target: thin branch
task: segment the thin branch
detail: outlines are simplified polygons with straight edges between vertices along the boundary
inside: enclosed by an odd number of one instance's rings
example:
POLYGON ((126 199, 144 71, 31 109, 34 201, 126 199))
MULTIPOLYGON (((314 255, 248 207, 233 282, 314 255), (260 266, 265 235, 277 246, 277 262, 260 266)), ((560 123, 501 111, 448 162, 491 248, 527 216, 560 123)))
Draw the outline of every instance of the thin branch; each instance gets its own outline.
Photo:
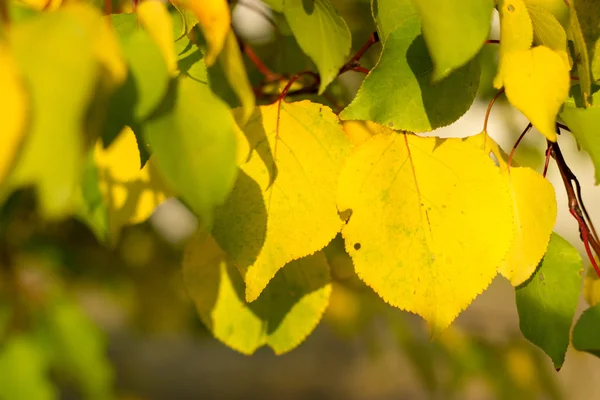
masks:
POLYGON ((531 121, 526 127, 517 140, 514 145, 508 158, 507 163, 507 169, 510 170, 511 165, 514 154, 518 146, 526 134, 532 127, 531 121))
POLYGON ((490 114, 491 114, 491 110, 493 106, 496 101, 504 92, 504 88, 502 88, 492 99, 488 105, 485 116, 484 121, 483 127, 483 131, 487 132, 487 128, 490 114))
POLYGON ((485 44, 500 44, 500 40, 493 39, 489 39, 485 41, 485 44))

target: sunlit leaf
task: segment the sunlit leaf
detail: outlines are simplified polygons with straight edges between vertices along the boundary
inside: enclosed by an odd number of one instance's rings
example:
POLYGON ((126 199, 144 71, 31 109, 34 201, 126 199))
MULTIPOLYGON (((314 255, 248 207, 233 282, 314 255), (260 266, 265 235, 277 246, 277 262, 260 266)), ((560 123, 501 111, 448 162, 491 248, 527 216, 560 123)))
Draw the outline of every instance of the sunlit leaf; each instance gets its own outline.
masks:
POLYGON ((543 45, 557 52, 564 60, 566 64, 570 65, 573 63, 568 54, 567 37, 565 30, 559 22, 550 11, 543 7, 538 5, 528 5, 527 6, 531 19, 533 28, 533 43, 539 45, 543 45))
POLYGON ((594 32, 592 32, 598 28, 593 26, 594 19, 596 19, 596 26, 599 11, 593 3, 598 3, 590 0, 574 0, 570 10, 570 29, 572 37, 580 89, 584 106, 590 105, 589 98, 591 94, 592 75, 590 70, 591 64, 593 47, 594 43, 590 43, 594 32))
POLYGON ((562 367, 569 342, 570 329, 577 306, 581 287, 582 260, 577 250, 564 239, 556 234, 552 234, 547 252, 536 271, 531 278, 516 289, 516 301, 521 331, 526 338, 539 347, 551 358, 556 369, 562 367))
POLYGON ((336 77, 340 69, 345 63, 351 47, 351 34, 345 22, 333 6, 329 0, 284 0, 283 11, 289 25, 298 43, 304 52, 314 61, 319 71, 320 79, 319 94, 323 93, 326 88, 336 77))
POLYGON ((564 0, 523 0, 528 7, 531 6, 538 8, 542 8, 546 10, 552 14, 554 18, 558 21, 565 30, 569 28, 569 16, 570 12, 569 7, 564 0))
POLYGON ((500 14, 500 56, 498 72, 494 80, 494 86, 498 89, 502 87, 504 78, 503 75, 505 61, 508 54, 529 49, 533 41, 533 25, 528 11, 523 0, 501 0, 498 5, 498 9, 500 14))
POLYGON ((108 148, 104 149, 101 143, 97 143, 94 153, 94 175, 88 177, 84 175, 84 185, 95 185, 101 197, 94 196, 93 188, 83 187, 88 217, 96 220, 96 234, 113 245, 117 243, 122 228, 127 225, 140 223, 149 218, 155 208, 167 198, 168 191, 155 168, 154 162, 151 158, 141 169, 138 145, 134 134, 130 128, 125 128, 108 148))
POLYGON ((434 335, 445 329, 470 302, 488 286, 497 272, 497 267, 507 254, 513 236, 512 209, 508 190, 499 171, 488 156, 469 144, 457 139, 420 138, 412 134, 390 132, 374 136, 356 148, 347 161, 340 178, 338 209, 353 211, 342 231, 348 252, 353 258, 357 274, 387 302, 402 309, 419 314, 428 322, 434 335))
POLYGON ((16 335, 4 342, 0 352, 0 398, 5 399, 24 399, 51 400, 57 398, 57 394, 48 374, 48 361, 45 354, 32 337, 20 335, 16 335))
POLYGON ((30 133, 10 179, 12 187, 31 185, 36 186, 42 213, 49 218, 61 218, 71 211, 73 204, 73 196, 80 179, 83 159, 84 143, 83 122, 94 94, 100 66, 96 61, 92 44, 96 31, 68 12, 58 11, 53 13, 45 13, 12 27, 10 38, 16 61, 31 95, 31 115, 36 115, 30 122, 30 133), (48 149, 61 149, 59 155, 48 149))
POLYGON ((236 149, 233 119, 227 106, 212 93, 207 85, 186 77, 181 77, 172 84, 167 97, 159 109, 144 124, 144 137, 151 146, 156 165, 167 183, 191 208, 202 220, 209 227, 212 221, 214 208, 224 202, 234 184, 236 173, 235 159, 236 149))
POLYGON ((3 94, 0 97, 0 130, 2 133, 0 136, 0 185, 6 177, 14 163, 20 147, 27 132, 27 116, 29 99, 12 53, 8 45, 0 40, 0 85, 3 94))
POLYGON ((251 354, 260 347, 267 344, 277 354, 288 352, 299 345, 314 329, 319 322, 329 302, 331 288, 329 268, 326 258, 322 252, 291 262, 278 272, 257 300, 249 304, 244 301, 244 282, 239 272, 211 236, 199 233, 191 240, 186 249, 183 264, 183 278, 188 291, 205 326, 218 339, 232 348, 245 354, 251 354))
POLYGON ((277 105, 257 107, 247 123, 241 123, 243 110, 236 108, 236 117, 250 144, 251 153, 240 166, 240 173, 234 188, 226 203, 218 210, 213 236, 239 269, 246 283, 246 301, 254 301, 260 294, 279 269, 292 260, 307 256, 324 247, 341 229, 342 222, 338 216, 336 205, 336 194, 337 178, 345 157, 350 149, 350 144, 336 117, 328 107, 307 101, 290 103, 282 102, 280 113, 277 105))
POLYGON ((556 116, 569 93, 570 82, 568 65, 558 53, 544 46, 538 46, 528 50, 511 52, 505 55, 502 64, 504 83, 506 95, 511 104, 521 111, 546 138, 552 141, 556 141, 556 135, 555 128, 556 116))
POLYGON ((174 31, 176 39, 180 39, 186 36, 198 23, 198 21, 194 14, 188 9, 181 6, 177 4, 172 4, 177 11, 180 17, 179 21, 175 20, 173 22, 174 31), (175 27, 180 27, 180 29, 175 29, 175 27))
POLYGON ((572 343, 574 348, 580 351, 585 351, 600 357, 600 335, 598 335, 598 331, 600 328, 600 304, 598 304, 585 310, 576 323, 572 333, 572 343))
POLYGON ((196 18, 208 45, 205 61, 208 66, 212 65, 223 48, 227 36, 230 30, 231 16, 227 0, 173 0, 172 2, 179 7, 190 10, 196 18))
POLYGON ((492 13, 494 5, 493 0, 463 0, 458 4, 452 1, 442 0, 413 0, 420 14, 423 27, 423 34, 434 63, 433 79, 437 81, 447 76, 454 70, 462 66, 475 57, 487 38, 490 30, 492 13))
POLYGON ((590 306, 594 306, 600 303, 600 278, 598 274, 594 268, 590 266, 584 279, 584 283, 583 294, 586 301, 590 306))
POLYGON ((413 18, 400 25, 388 36, 378 63, 365 79, 352 103, 341 112, 340 117, 347 120, 370 120, 395 129, 416 132, 423 132, 447 125, 455 121, 469 109, 475 97, 479 82, 479 63, 475 60, 460 68, 441 81, 432 82, 432 75, 433 64, 424 41, 418 19, 413 18))
POLYGON ((379 37, 381 42, 385 43, 389 34, 398 26, 404 24, 408 21, 418 18, 418 12, 414 5, 413 0, 371 0, 371 7, 373 18, 376 24, 379 37))
POLYGON ((175 51, 172 22, 165 5, 161 1, 155 0, 149 0, 141 3, 136 10, 139 22, 146 30, 161 51, 168 70, 171 75, 175 75, 177 68, 177 61, 175 51))
POLYGON ((576 91, 572 91, 572 96, 567 99, 560 114, 561 119, 566 123, 576 139, 581 149, 587 152, 593 162, 596 172, 596 184, 600 184, 600 136, 597 129, 600 125, 600 92, 596 92, 592 97, 592 103, 594 104, 587 108, 580 108, 583 102, 581 96, 576 91))
POLYGON ((507 257, 499 266, 499 272, 509 280, 513 286, 518 286, 527 280, 534 272, 545 253, 556 221, 557 211, 556 199, 554 189, 551 183, 535 171, 525 167, 512 167, 509 172, 503 171, 504 176, 508 184, 513 205, 515 237, 507 257))
POLYGON ((255 104, 254 92, 249 82, 238 43, 234 33, 230 32, 226 38, 223 50, 219 56, 219 62, 224 72, 225 76, 240 102, 244 111, 244 119, 248 119, 254 108, 255 104))

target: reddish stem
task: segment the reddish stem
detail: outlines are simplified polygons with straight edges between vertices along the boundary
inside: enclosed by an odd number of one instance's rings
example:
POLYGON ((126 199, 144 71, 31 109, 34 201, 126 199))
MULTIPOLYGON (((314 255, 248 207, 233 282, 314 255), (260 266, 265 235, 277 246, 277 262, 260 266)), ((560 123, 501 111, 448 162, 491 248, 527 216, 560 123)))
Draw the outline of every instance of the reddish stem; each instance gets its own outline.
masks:
POLYGON ((268 68, 256 54, 252 48, 246 44, 242 44, 243 50, 246 55, 264 77, 266 81, 271 82, 276 80, 280 78, 280 75, 276 74, 268 68))
POLYGON ((532 128, 532 124, 530 122, 521 134, 515 143, 508 158, 507 163, 507 169, 510 170, 511 165, 514 154, 518 146, 524 137, 527 132, 532 128))
POLYGON ((483 131, 487 132, 487 129, 489 117, 491 113, 491 110, 493 106, 496 101, 500 96, 500 95, 504 93, 504 88, 502 88, 492 99, 488 105, 485 116, 484 120, 483 131))
POLYGON ((495 39, 489 39, 485 41, 485 44, 500 44, 500 41, 495 39))
POLYGON ((112 0, 105 0, 104 3, 104 14, 107 15, 111 15, 112 13, 112 0))

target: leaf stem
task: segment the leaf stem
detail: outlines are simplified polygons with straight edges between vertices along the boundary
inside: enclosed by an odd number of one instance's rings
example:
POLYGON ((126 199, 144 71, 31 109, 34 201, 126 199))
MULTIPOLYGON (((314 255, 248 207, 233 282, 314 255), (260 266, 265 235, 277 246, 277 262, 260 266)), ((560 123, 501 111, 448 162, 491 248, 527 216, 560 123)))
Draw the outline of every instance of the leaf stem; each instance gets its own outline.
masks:
POLYGON ((526 127, 517 140, 514 145, 508 158, 507 163, 507 170, 510 170, 511 165, 514 154, 518 146, 526 134, 532 127, 531 121, 526 127))
POLYGON ((489 39, 485 41, 485 44, 500 44, 500 40, 494 39, 489 39))
POLYGON ((487 132, 487 128, 490 114, 491 114, 491 110, 494 104, 499 97, 500 95, 504 93, 504 88, 503 88, 498 91, 498 92, 492 99, 488 105, 485 116, 484 121, 483 127, 483 131, 487 132))

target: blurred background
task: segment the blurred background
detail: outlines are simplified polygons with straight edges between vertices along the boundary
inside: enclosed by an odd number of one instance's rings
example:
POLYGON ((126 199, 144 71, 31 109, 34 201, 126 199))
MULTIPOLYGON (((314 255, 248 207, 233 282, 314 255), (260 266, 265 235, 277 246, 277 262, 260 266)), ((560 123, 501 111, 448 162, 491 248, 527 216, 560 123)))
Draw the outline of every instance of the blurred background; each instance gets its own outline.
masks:
MULTIPOLYGON (((31 191, 18 191, 0 209, 0 387, 21 386, 24 399, 255 399, 600 399, 600 359, 569 349, 563 369, 557 374, 548 358, 520 335, 513 287, 499 276, 438 341, 431 342, 422 319, 388 306, 354 276, 350 260, 341 252, 339 237, 330 245, 328 254, 335 280, 330 306, 318 328, 300 347, 281 357, 264 348, 249 358, 234 351, 214 339, 202 325, 182 284, 180 266, 183 247, 198 225, 194 216, 174 198, 162 204, 147 223, 126 228, 118 244, 111 249, 100 243, 85 225, 75 219, 56 223, 43 222, 36 213, 35 197, 31 191)), ((236 31, 274 71, 287 73, 314 68, 298 48, 283 21, 258 0, 239 0, 232 13, 236 31)), ((491 43, 480 54, 483 71, 479 95, 471 110, 454 125, 431 133, 443 137, 463 137, 480 133, 487 105, 495 91, 490 84, 496 69, 497 48, 491 43)), ((583 196, 593 221, 600 224, 600 188, 594 186, 594 166, 568 133, 559 138, 568 163, 583 185, 583 196)), ((508 152, 528 122, 501 97, 492 110, 488 133, 508 152)), ((369 0, 332 0, 352 30, 355 53, 374 30, 369 0)), ((555 230, 578 248, 588 268, 575 221, 570 215, 560 176, 551 163, 548 176, 556 188, 559 215, 555 230)), ((544 161, 545 139, 535 131, 529 133, 516 152, 516 161, 541 171, 544 161)), ((327 91, 339 104, 311 96, 338 109, 351 100, 364 76, 350 71, 337 80, 327 91)), ((361 63, 370 69, 376 62, 381 48, 378 43, 369 50, 361 63)), ((262 77, 250 63, 246 64, 252 82, 259 83, 262 77)), ((498 38, 496 18, 490 38, 498 38)), ((233 96, 223 91, 221 96, 233 104, 233 96)), ((578 314, 586 307, 581 298, 578 314)))

